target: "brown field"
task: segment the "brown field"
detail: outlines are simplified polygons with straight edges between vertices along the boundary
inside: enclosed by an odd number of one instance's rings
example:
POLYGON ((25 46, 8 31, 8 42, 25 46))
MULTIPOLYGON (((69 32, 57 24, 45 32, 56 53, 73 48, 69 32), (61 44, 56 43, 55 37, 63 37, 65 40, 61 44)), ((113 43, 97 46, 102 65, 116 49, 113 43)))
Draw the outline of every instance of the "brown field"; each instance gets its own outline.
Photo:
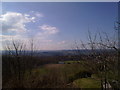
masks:
POLYGON ((49 69, 52 68, 50 69, 55 68, 60 68, 64 66, 64 64, 47 64, 43 67, 47 68, 45 69, 49 69))

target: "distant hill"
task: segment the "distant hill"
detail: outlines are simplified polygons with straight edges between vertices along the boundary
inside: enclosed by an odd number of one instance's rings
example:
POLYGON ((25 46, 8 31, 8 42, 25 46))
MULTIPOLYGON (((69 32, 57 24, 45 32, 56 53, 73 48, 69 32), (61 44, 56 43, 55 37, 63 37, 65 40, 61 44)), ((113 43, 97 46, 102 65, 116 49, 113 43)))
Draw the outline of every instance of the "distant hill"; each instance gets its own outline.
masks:
MULTIPOLYGON (((75 55, 86 54, 84 55, 89 54, 93 51, 89 50, 40 50, 38 51, 34 51, 34 53, 32 54, 39 56, 60 56, 71 55, 75 55)), ((31 53, 31 51, 24 51, 26 52, 22 52, 21 55, 30 55, 31 53)), ((1 54, 2 52, 2 55, 8 54, 10 52, 6 51, 4 51, 0 52, 1 54)), ((96 53, 100 53, 102 51, 98 49, 95 50, 96 53)), ((115 50, 105 50, 104 51, 112 52, 115 50)), ((13 49, 12 53, 15 54, 15 52, 13 49)))

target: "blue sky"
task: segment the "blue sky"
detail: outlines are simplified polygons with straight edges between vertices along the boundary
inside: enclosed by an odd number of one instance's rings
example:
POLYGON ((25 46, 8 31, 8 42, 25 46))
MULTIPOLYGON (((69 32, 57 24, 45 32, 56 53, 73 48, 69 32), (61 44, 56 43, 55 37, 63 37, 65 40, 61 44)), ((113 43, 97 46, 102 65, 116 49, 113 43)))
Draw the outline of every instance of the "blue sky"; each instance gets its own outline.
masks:
POLYGON ((34 37, 35 41, 41 43, 38 46, 40 50, 52 50, 67 49, 71 49, 72 45, 73 45, 75 40, 79 42, 81 40, 83 40, 83 42, 87 42, 88 29, 88 27, 92 34, 99 32, 106 32, 111 35, 114 33, 114 23, 117 19, 117 3, 108 2, 104 3, 87 2, 81 3, 83 2, 75 3, 71 2, 66 2, 62 3, 62 2, 57 3, 53 2, 47 3, 38 2, 34 3, 26 2, 22 3, 18 2, 16 3, 10 2, 12 3, 3 3, 2 6, 2 16, 0 20, 4 23, 3 30, 3 36, 5 40, 2 41, 6 42, 8 37, 10 40, 10 36, 11 36, 18 39, 29 39, 30 37, 34 37), (15 24, 16 25, 11 25, 11 24, 15 24))

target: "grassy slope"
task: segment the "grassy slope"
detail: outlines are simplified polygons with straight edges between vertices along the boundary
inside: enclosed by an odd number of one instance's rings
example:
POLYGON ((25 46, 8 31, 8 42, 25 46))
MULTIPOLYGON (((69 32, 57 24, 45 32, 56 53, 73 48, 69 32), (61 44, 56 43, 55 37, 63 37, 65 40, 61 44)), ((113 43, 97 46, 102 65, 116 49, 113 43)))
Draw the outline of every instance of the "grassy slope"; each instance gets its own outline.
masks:
POLYGON ((65 63, 72 63, 70 64, 47 64, 41 67, 36 68, 32 70, 32 74, 30 76, 29 72, 26 72, 25 76, 24 74, 24 83, 25 87, 39 87, 37 86, 42 87, 39 85, 44 84, 41 86, 46 87, 46 83, 47 81, 48 85, 52 83, 51 82, 53 82, 54 78, 56 78, 54 82, 58 83, 58 84, 53 85, 53 87, 57 85, 61 85, 59 83, 61 83, 62 85, 61 81, 62 82, 66 84, 71 83, 73 82, 74 86, 80 88, 100 88, 101 84, 100 86, 100 81, 99 77, 100 78, 98 73, 94 73, 91 78, 80 78, 82 79, 75 78, 75 75, 80 72, 85 72, 83 71, 91 72, 91 70, 89 66, 85 64, 89 62, 81 61, 65 61, 65 63), (78 62, 79 62, 79 64, 74 64, 78 62), (72 78, 73 81, 71 81, 72 78), (45 84, 43 82, 44 80, 45 84), (49 82, 48 81, 51 81, 49 82))
POLYGON ((79 88, 100 88, 101 87, 100 82, 99 80, 96 80, 92 78, 80 78, 82 79, 78 79, 73 82, 74 85, 79 88))
POLYGON ((78 64, 76 63, 83 64, 87 62, 84 61, 64 61, 65 64, 78 64))
MULTIPOLYGON (((72 79, 74 80, 75 79, 75 75, 79 72, 88 71, 90 70, 86 70, 89 68, 86 69, 83 64, 84 62, 81 62, 82 64, 48 64, 40 68, 34 69, 32 72, 32 77, 29 77, 32 79, 34 77, 37 79, 34 81, 39 80, 40 80, 41 77, 41 80, 43 76, 46 75, 50 77, 52 74, 53 73, 54 73, 54 77, 57 75, 58 78, 62 77, 67 79, 68 81, 72 79), (57 74, 58 73, 60 74, 57 74)), ((77 87, 79 86, 76 86, 80 84, 78 83, 82 81, 79 81, 75 80, 76 84, 75 86, 77 87)), ((90 86, 91 89, 93 87, 96 86, 96 83, 94 83, 95 85, 91 87, 91 83, 90 86)), ((93 82, 93 80, 90 81, 89 79, 89 83, 93 82)), ((83 83, 84 80, 82 80, 83 83)), ((85 81, 87 82, 86 79, 85 81)))

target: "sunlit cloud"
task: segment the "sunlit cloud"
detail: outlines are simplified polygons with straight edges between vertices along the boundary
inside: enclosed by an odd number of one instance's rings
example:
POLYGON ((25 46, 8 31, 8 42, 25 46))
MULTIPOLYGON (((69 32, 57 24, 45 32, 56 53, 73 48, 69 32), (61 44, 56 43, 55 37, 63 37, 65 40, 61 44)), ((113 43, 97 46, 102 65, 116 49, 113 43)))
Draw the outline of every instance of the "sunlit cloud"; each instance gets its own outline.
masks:
POLYGON ((61 44, 65 44, 67 42, 65 41, 59 41, 61 42, 56 43, 60 45, 61 44))
POLYGON ((39 26, 40 30, 44 31, 43 32, 43 33, 48 34, 55 34, 59 32, 59 31, 56 27, 44 24, 45 25, 39 26))
POLYGON ((35 16, 39 18, 44 17, 44 15, 40 12, 35 11, 31 11, 30 14, 35 16))
MULTIPOLYGON (((6 42, 11 42, 13 40, 17 40, 15 41, 20 40, 25 41, 29 48, 29 42, 32 37, 34 40, 34 44, 36 43, 40 43, 42 47, 49 47, 51 46, 51 43, 53 43, 53 40, 48 37, 51 36, 52 36, 58 33, 59 31, 57 27, 48 25, 49 24, 44 24, 39 26, 35 26, 38 27, 38 31, 37 29, 33 30, 37 33, 33 33, 33 32, 34 31, 29 29, 28 31, 26 24, 33 23, 38 23, 36 22, 38 17, 41 18, 39 17, 43 17, 43 15, 38 12, 34 12, 34 14, 32 15, 27 13, 23 14, 25 13, 11 12, 6 12, 5 14, 1 15, 0 19, 0 23, 2 23, 2 32, 3 32, 1 36, 0 34, 1 43, 6 44, 6 42)), ((39 45, 38 47, 40 47, 39 45)), ((47 48, 49 49, 51 48, 47 48)))
POLYGON ((31 17, 27 14, 25 14, 14 12, 8 12, 6 13, 2 15, 1 15, 0 19, 0 23, 2 23, 2 29, 3 35, 5 33, 9 34, 7 33, 22 33, 28 30, 26 29, 25 24, 32 22, 36 21, 35 20, 35 17, 31 17))

